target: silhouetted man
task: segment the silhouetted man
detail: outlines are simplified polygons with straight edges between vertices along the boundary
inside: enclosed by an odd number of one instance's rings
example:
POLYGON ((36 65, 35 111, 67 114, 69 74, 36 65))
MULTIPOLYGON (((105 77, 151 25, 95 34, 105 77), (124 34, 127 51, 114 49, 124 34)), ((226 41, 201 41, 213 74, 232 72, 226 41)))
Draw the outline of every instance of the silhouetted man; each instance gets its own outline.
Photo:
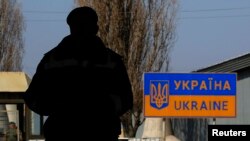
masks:
POLYGON ((25 101, 29 108, 40 115, 47 115, 49 116, 44 125, 44 135, 47 141, 60 141, 64 140, 71 141, 89 139, 95 141, 99 140, 110 141, 117 141, 121 130, 119 117, 132 108, 133 99, 130 82, 124 65, 120 56, 111 50, 105 47, 100 38, 96 36, 98 29, 98 18, 96 13, 91 7, 80 7, 71 11, 66 19, 70 29, 71 34, 63 39, 55 48, 45 54, 38 66, 35 74, 24 96, 25 101))

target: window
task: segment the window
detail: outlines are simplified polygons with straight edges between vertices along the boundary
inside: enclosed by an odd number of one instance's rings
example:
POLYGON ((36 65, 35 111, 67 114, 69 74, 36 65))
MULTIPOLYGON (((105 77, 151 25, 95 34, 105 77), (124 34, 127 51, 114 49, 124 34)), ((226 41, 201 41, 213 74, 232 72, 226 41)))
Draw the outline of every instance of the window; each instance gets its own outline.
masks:
POLYGON ((41 135, 41 116, 33 112, 31 112, 31 134, 34 135, 41 135))
POLYGON ((29 120, 28 121, 28 129, 27 138, 32 139, 44 139, 43 134, 42 128, 44 121, 44 117, 32 111, 28 110, 28 115, 27 115, 29 120))

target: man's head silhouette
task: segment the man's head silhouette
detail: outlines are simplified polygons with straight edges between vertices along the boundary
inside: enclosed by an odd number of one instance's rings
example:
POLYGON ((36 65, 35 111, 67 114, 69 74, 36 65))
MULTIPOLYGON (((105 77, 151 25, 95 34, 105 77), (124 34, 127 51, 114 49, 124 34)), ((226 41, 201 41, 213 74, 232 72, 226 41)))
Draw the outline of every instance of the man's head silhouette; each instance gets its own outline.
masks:
POLYGON ((79 7, 72 10, 69 14, 67 18, 67 22, 70 28, 70 31, 72 35, 78 35, 76 36, 87 35, 96 35, 98 31, 98 27, 97 22, 98 22, 98 18, 97 14, 95 10, 89 7, 85 6, 83 7, 79 7))

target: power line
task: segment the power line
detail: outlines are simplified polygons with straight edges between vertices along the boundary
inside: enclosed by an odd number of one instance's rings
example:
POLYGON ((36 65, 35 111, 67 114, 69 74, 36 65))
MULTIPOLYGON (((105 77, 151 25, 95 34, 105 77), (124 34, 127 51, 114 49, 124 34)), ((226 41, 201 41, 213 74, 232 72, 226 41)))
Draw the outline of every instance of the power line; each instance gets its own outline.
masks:
MULTIPOLYGON (((250 17, 250 15, 227 15, 229 16, 225 15, 227 16, 202 16, 198 17, 200 16, 194 17, 184 17, 178 18, 182 20, 183 19, 211 19, 216 18, 214 19, 219 18, 237 18, 250 17)), ((63 22, 66 20, 60 19, 55 19, 51 20, 24 20, 27 22, 63 22)))
POLYGON ((213 9, 204 9, 190 10, 184 10, 180 12, 207 12, 222 11, 228 11, 237 10, 241 10, 250 9, 250 7, 239 7, 237 8, 227 8, 213 9))
POLYGON ((58 19, 59 20, 54 19, 52 20, 24 20, 27 22, 64 22, 66 20, 62 20, 58 19))
MULTIPOLYGON (((182 17, 178 19, 205 19, 222 18, 235 18, 250 17, 250 15, 229 15, 227 16, 208 16, 192 17, 182 17)), ((207 12, 218 11, 222 11, 239 10, 250 9, 250 7, 240 7, 236 8, 228 8, 212 9, 208 9, 192 10, 186 10, 180 12, 207 12)), ((24 11, 22 12, 29 13, 34 13, 49 14, 53 14, 51 13, 58 14, 64 14, 68 12, 64 11, 40 11, 30 10, 28 11, 24 11)), ((44 19, 46 20, 26 20, 24 21, 31 22, 61 22, 66 20, 58 19, 54 19, 50 20, 44 19)))
POLYGON ((250 15, 234 15, 232 16, 212 16, 198 17, 183 17, 178 19, 207 19, 222 18, 237 18, 250 17, 250 15))
POLYGON ((69 12, 63 11, 40 11, 30 10, 28 11, 22 11, 25 13, 36 14, 34 13, 45 14, 64 14, 69 12))
MULTIPOLYGON (((234 8, 226 8, 210 9, 205 9, 189 10, 184 10, 180 12, 183 12, 207 12, 222 11, 226 11, 239 10, 243 10, 250 9, 250 7, 236 7, 234 8)), ((22 11, 25 13, 36 14, 34 13, 47 14, 65 14, 69 12, 65 11, 45 11, 31 10, 22 11)))

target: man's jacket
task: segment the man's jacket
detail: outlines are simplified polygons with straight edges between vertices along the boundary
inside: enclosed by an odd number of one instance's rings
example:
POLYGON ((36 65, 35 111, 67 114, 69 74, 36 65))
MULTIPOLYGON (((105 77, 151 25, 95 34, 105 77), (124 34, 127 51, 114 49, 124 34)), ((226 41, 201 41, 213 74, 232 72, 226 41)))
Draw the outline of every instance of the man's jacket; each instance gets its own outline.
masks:
MULTIPOLYGON (((47 126, 47 130, 52 130, 58 126, 63 123, 68 128, 74 128, 72 121, 79 123, 83 121, 91 123, 94 126, 108 126, 106 129, 114 130, 118 131, 120 127, 120 122, 119 117, 130 109, 132 108, 133 100, 130 82, 127 74, 126 69, 120 56, 111 50, 105 47, 100 38, 95 36, 77 37, 70 35, 63 39, 59 45, 44 55, 44 56, 40 62, 29 86, 24 96, 24 99, 28 107, 35 112, 41 115, 46 115, 50 117, 46 122, 47 126)), ((87 126, 84 124, 79 124, 82 126, 87 126)))

